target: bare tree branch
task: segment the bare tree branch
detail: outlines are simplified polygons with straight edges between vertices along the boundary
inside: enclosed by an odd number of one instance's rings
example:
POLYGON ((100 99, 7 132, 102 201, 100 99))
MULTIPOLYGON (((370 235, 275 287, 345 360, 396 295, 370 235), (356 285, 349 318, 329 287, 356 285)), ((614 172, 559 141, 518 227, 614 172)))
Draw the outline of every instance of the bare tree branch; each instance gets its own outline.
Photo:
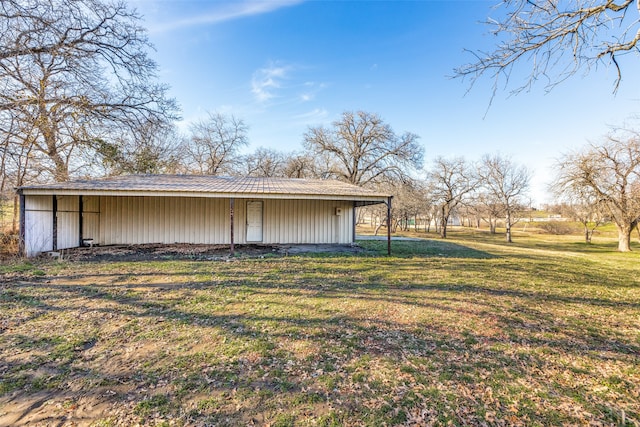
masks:
POLYGON ((478 178, 473 165, 469 165, 464 158, 460 157, 448 159, 441 157, 437 157, 433 162, 432 166, 427 173, 427 181, 429 185, 431 196, 434 200, 434 204, 438 206, 440 222, 440 237, 446 238, 449 219, 459 205, 465 201, 477 187, 479 183, 478 178))
POLYGON ((511 93, 517 93, 531 88, 533 84, 543 79, 548 90, 581 70, 588 72, 591 68, 600 64, 613 66, 617 73, 614 85, 614 92, 618 89, 622 76, 619 58, 631 52, 637 52, 640 39, 640 2, 636 0, 625 0, 618 2, 611 0, 584 0, 566 1, 544 0, 503 0, 497 14, 502 16, 495 20, 488 20, 487 24, 492 28, 491 33, 500 38, 497 48, 492 52, 470 52, 475 56, 475 61, 455 69, 455 77, 470 78, 472 85, 485 74, 494 80, 494 95, 501 82, 508 86, 515 66, 520 63, 530 64, 531 68, 523 82, 517 83, 511 93))
POLYGON ((554 189, 557 194, 578 193, 594 199, 603 207, 616 225, 619 237, 618 250, 623 251, 630 251, 630 233, 640 220, 640 139, 634 133, 624 133, 621 138, 615 135, 610 135, 602 144, 593 144, 580 151, 567 154, 558 162, 558 175, 554 189))
POLYGON ((152 48, 145 31, 139 24, 140 17, 124 3, 107 0, 0 0, 0 113, 0 120, 9 118, 34 125, 38 131, 35 138, 24 138, 22 143, 31 147, 36 157, 31 163, 47 173, 48 178, 60 181, 67 180, 73 171, 81 169, 83 160, 78 154, 92 148, 94 140, 116 138, 124 131, 134 132, 150 123, 165 123, 177 118, 175 101, 166 97, 167 87, 156 82, 156 63, 147 55, 152 48))
POLYGON ((209 113, 207 118, 191 124, 191 134, 189 143, 185 147, 186 160, 190 165, 189 170, 196 173, 213 175, 232 174, 238 169, 237 164, 240 159, 238 152, 241 148, 249 144, 247 134, 248 128, 242 120, 232 116, 226 116, 219 113, 209 113))
POLYGON ((376 182, 389 177, 399 178, 407 175, 409 171, 422 165, 423 149, 418 143, 418 135, 407 133, 399 137, 393 131, 378 115, 360 111, 343 113, 341 120, 334 122, 331 130, 323 127, 310 128, 304 136, 304 146, 311 154, 321 156, 328 156, 329 160, 327 175, 336 177, 356 185, 365 185, 376 182))
POLYGON ((523 210, 524 198, 529 187, 531 173, 526 167, 516 164, 509 158, 498 155, 484 155, 481 161, 479 169, 479 174, 483 189, 490 199, 496 202, 501 208, 505 217, 506 239, 508 243, 512 243, 512 226, 519 221, 518 212, 523 210))

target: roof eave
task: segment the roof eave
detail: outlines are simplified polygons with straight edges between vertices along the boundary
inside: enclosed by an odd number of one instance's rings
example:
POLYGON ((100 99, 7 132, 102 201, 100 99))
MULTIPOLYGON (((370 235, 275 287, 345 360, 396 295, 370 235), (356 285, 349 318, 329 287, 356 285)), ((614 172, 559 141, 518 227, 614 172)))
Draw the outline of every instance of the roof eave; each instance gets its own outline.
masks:
POLYGON ((40 196, 44 195, 73 196, 118 196, 141 197, 184 197, 217 198, 258 199, 269 199, 310 200, 328 200, 343 201, 370 202, 366 204, 385 203, 390 196, 384 195, 332 194, 301 194, 279 193, 243 193, 182 191, 120 190, 76 189, 44 188, 36 188, 22 187, 17 190, 25 195, 40 196))

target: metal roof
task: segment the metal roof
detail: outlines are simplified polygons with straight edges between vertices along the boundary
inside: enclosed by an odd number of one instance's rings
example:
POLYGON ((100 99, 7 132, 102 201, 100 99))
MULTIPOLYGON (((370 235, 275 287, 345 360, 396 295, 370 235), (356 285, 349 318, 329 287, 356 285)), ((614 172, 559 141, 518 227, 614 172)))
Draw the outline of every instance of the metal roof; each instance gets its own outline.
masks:
POLYGON ((379 203, 386 201, 389 195, 335 180, 325 180, 274 178, 229 177, 202 175, 123 175, 103 179, 79 180, 50 184, 23 186, 18 189, 24 195, 106 195, 173 196, 208 197, 269 198, 351 200, 360 202, 379 203))

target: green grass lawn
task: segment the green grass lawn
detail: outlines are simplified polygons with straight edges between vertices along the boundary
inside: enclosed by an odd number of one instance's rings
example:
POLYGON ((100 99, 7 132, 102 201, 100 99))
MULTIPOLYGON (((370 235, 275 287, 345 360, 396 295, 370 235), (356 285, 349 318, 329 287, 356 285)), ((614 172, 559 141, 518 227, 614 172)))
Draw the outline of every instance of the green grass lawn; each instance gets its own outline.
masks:
POLYGON ((569 238, 516 234, 513 246, 502 243, 502 237, 453 232, 450 239, 393 243, 395 256, 385 257, 386 242, 361 242, 370 251, 363 255, 316 255, 208 262, 162 261, 119 263, 17 263, 0 267, 0 425, 84 423, 99 426, 143 424, 148 425, 284 426, 401 425, 638 425, 640 421, 640 247, 633 253, 616 253, 613 239, 587 246, 569 238))

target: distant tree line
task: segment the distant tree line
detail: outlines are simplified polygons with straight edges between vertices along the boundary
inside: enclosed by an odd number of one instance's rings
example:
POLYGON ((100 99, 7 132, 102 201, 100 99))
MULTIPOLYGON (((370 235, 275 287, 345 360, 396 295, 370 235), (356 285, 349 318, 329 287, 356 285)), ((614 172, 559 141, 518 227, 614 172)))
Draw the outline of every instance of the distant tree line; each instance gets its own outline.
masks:
MULTIPOLYGON (((464 222, 479 228, 481 223, 487 223, 491 233, 495 235, 498 221, 504 224, 506 230, 505 237, 507 242, 512 242, 512 227, 531 209, 528 195, 531 173, 527 168, 514 162, 510 157, 497 154, 491 155, 487 154, 477 161, 468 161, 462 157, 436 157, 426 169, 421 172, 422 178, 389 181, 380 186, 395 196, 392 205, 393 227, 407 230, 411 227, 417 231, 421 225, 424 231, 431 231, 432 226, 441 238, 446 238, 449 226, 454 222, 460 225, 464 222)), ((369 208, 367 214, 371 218, 381 221, 385 214, 377 208, 369 208)))

